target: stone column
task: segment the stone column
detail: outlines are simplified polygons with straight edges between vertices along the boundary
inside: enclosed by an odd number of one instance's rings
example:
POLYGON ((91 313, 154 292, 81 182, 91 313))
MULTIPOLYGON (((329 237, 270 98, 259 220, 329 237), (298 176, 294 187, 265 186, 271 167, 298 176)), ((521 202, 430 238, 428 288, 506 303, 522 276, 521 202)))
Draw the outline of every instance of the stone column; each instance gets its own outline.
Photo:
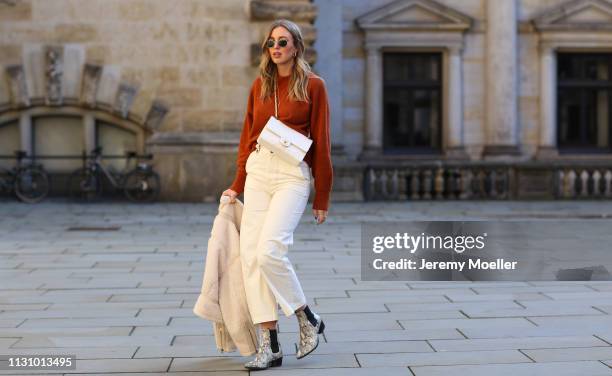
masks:
POLYGON ((367 46, 366 77, 366 120, 365 125, 363 154, 370 155, 378 155, 382 153, 382 143, 383 127, 382 110, 383 104, 382 99, 383 93, 382 58, 379 46, 367 46))
POLYGON ((557 69, 555 51, 551 46, 543 45, 540 48, 540 111, 539 142, 537 153, 537 158, 546 158, 558 156, 558 151, 556 145, 557 109, 556 100, 557 100, 556 79, 557 69))
POLYGON ((335 156, 344 155, 343 105, 342 103, 343 73, 342 67, 343 61, 342 50, 343 40, 343 34, 342 27, 343 23, 342 14, 342 3, 334 1, 316 0, 315 4, 318 8, 318 15, 316 19, 315 25, 318 35, 324 35, 324 38, 317 38, 314 44, 314 48, 319 52, 317 55, 317 62, 314 68, 325 81, 328 94, 328 99, 330 107, 331 121, 331 142, 332 152, 335 156))
MULTIPOLYGON (((20 140, 20 144, 21 150, 25 151, 29 157, 31 156, 33 151, 32 138, 32 120, 31 115, 25 112, 22 112, 19 117, 20 140)), ((31 159, 25 159, 23 162, 27 164, 31 162, 31 159)), ((9 153, 13 153, 12 149, 9 153)))
POLYGON ((450 47, 448 55, 448 124, 448 128, 446 132, 447 140, 444 151, 446 156, 454 159, 459 158, 468 158, 464 145, 463 112, 463 84, 462 61, 462 49, 459 47, 450 47))
POLYGON ((83 116, 84 138, 84 147, 87 154, 90 154, 95 147, 96 132, 95 125, 95 119, 93 115, 88 113, 83 116))
POLYGON ((493 156, 500 155, 505 156, 519 154, 517 120, 517 73, 518 69, 517 58, 517 11, 516 0, 487 0, 486 63, 486 141, 484 156, 493 156))

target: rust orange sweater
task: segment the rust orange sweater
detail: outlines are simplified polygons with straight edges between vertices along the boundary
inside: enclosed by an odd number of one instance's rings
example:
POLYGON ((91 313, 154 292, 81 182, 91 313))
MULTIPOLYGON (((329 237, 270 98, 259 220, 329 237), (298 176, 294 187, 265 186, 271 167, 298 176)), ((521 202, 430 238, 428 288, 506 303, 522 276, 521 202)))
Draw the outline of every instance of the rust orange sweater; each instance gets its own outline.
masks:
MULTIPOLYGON (((313 142, 303 160, 311 167, 314 180, 315 194, 313 204, 313 209, 328 210, 330 194, 333 181, 333 172, 331 160, 331 150, 329 108, 324 80, 313 73, 309 78, 308 85, 308 94, 310 103, 305 102, 291 101, 287 96, 290 76, 278 76, 278 119, 285 124, 307 136, 310 129, 310 137, 313 142)), ((238 151, 236 176, 230 188, 239 194, 243 192, 246 178, 245 164, 250 152, 255 149, 258 137, 268 120, 274 113, 274 96, 268 98, 264 101, 260 100, 261 78, 257 77, 253 82, 248 100, 247 110, 241 135, 238 151)))

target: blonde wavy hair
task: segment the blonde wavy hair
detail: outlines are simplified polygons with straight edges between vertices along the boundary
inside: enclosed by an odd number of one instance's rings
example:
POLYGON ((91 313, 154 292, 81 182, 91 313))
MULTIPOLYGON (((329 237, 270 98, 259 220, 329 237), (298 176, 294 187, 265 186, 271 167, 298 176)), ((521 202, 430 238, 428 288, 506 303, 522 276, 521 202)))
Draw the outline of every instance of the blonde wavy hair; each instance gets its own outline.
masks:
POLYGON ((271 24, 267 34, 261 46, 262 50, 259 67, 259 74, 262 83, 260 99, 264 100, 269 96, 273 97, 273 93, 276 82, 277 68, 276 64, 272 61, 269 50, 266 45, 267 40, 270 38, 273 30, 278 27, 284 27, 291 35, 293 40, 293 44, 297 51, 294 58, 294 63, 289 83, 289 99, 296 101, 302 101, 309 102, 307 90, 308 78, 312 71, 310 65, 304 58, 305 46, 301 31, 297 24, 291 21, 284 19, 280 19, 275 21, 271 24))

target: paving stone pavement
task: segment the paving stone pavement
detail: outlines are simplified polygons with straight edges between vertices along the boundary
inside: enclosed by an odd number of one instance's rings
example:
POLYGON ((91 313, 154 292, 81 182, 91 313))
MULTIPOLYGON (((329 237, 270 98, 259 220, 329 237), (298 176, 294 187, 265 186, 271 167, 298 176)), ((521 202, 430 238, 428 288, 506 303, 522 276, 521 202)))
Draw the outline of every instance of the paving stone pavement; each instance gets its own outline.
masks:
MULTIPOLYGON (((326 331, 316 352, 298 361, 294 356, 298 330, 296 319, 282 315, 279 323, 281 347, 286 355, 282 367, 254 373, 260 375, 345 375, 356 376, 417 375, 612 375, 612 282, 368 282, 360 280, 360 221, 449 220, 518 218, 603 220, 612 222, 612 202, 479 202, 333 203, 327 223, 314 226, 309 205, 295 234, 290 256, 312 308, 326 319, 326 331)), ((217 204, 162 203, 148 206, 114 202, 83 205, 53 199, 33 206, 7 201, 0 202, 0 355, 76 354, 76 370, 47 372, 56 375, 247 375, 242 363, 250 359, 234 353, 219 353, 215 347, 211 324, 191 313, 201 285, 206 246, 217 204), (67 231, 72 226, 103 227, 107 231, 67 231)), ((30 375, 44 372, 1 370, 0 374, 30 375)))

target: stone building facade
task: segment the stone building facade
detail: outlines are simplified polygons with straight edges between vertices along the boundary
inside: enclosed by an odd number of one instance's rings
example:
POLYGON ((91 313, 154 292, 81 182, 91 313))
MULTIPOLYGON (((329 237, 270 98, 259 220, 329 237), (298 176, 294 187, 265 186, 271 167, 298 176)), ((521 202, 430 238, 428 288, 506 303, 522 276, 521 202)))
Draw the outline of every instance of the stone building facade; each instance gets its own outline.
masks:
MULTIPOLYGON (((308 46, 308 59, 326 82, 330 98, 332 146, 335 174, 332 201, 372 199, 612 197, 612 131, 612 2, 608 0, 361 0, 185 0, 170 2, 163 0, 0 0, 0 64, 4 67, 0 81, 0 155, 21 148, 33 155, 77 155, 100 144, 108 154, 120 154, 128 150, 153 153, 156 169, 161 173, 164 200, 215 201, 234 177, 237 142, 243 122, 248 90, 256 74, 258 49, 270 20, 288 18, 300 23, 308 46)), ((79 166, 79 160, 47 160, 45 166, 59 176, 79 166)), ((121 160, 108 160, 121 169, 121 160)), ((0 165, 11 165, 5 158, 0 165)))
POLYGON ((612 3, 604 0, 416 0, 374 1, 346 0, 342 2, 318 1, 320 14, 327 21, 316 29, 320 36, 342 34, 342 39, 317 38, 320 62, 326 51, 342 51, 342 64, 326 64, 321 67, 325 77, 333 77, 334 96, 343 98, 332 107, 336 150, 343 150, 351 160, 374 166, 355 187, 361 185, 366 194, 374 192, 380 197, 411 198, 451 197, 549 198, 554 197, 610 197, 611 119, 609 112, 612 107, 612 3), (417 143, 407 141, 417 136, 423 139, 417 143), (410 77, 410 64, 413 74, 426 76, 410 77))

